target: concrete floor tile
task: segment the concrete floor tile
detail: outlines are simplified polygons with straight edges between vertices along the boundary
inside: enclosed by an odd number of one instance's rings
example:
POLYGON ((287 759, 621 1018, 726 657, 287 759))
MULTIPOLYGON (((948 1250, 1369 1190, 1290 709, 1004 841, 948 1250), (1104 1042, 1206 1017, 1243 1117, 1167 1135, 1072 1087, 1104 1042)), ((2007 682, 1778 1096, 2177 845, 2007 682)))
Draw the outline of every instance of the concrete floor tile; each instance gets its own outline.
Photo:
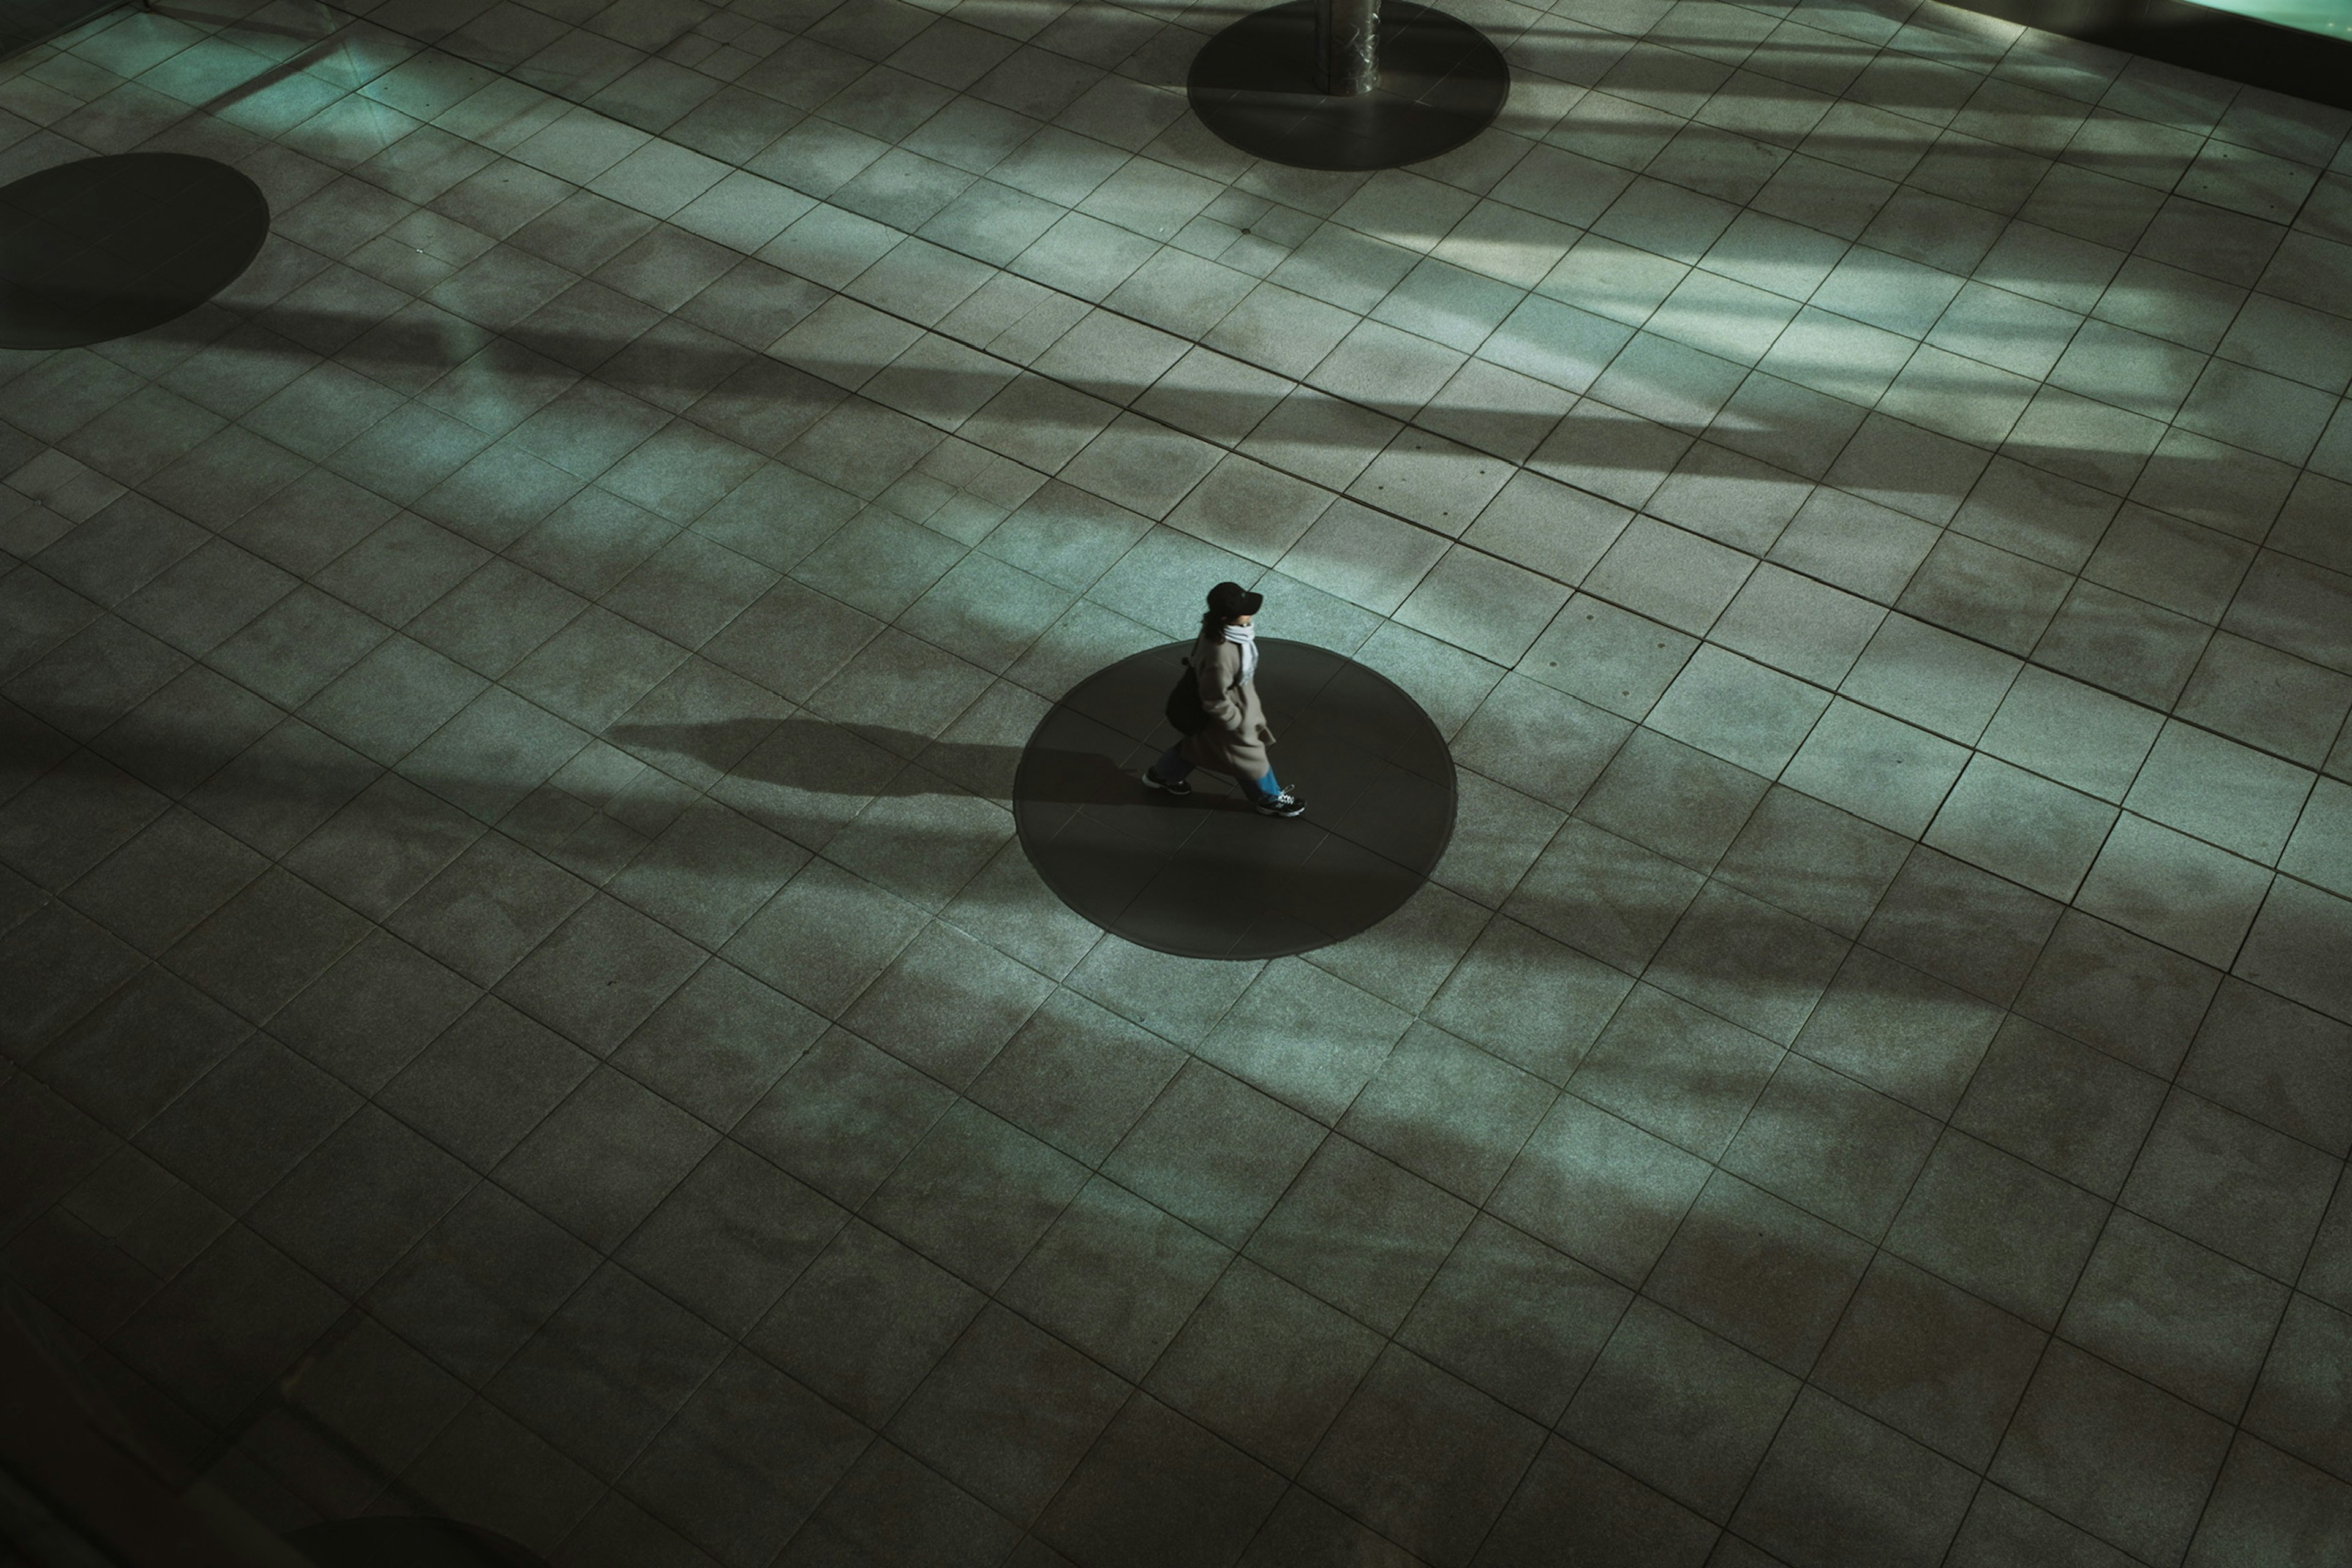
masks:
POLYGON ((1473 208, 1436 247, 1433 258, 1526 289, 1537 285, 1579 237, 1570 226, 1499 201, 1486 200, 1473 208))
POLYGON ((2096 1238, 2109 1205, 1958 1132, 1947 1133, 1907 1199, 1887 1239, 1891 1249, 2042 1327, 2054 1323, 2096 1238))
POLYGON ((1631 973, 1647 965, 1699 889, 1702 880, 1696 872, 1616 836, 1580 821, 1564 826, 1522 879, 1504 909, 1513 918, 1631 973))
POLYGON ((2270 1352, 2253 1403, 2245 1415, 2249 1426, 2282 1447, 2341 1477, 2348 1463, 2342 1435, 2344 1415, 2340 1397, 2326 1387, 2322 1370, 2340 1352, 2349 1326, 2345 1315, 2307 1298, 2295 1297, 2287 1304, 2285 1320, 2270 1352))
POLYGON ((2234 1418, 2243 1407, 2289 1299, 2287 1289, 2127 1213, 2117 1212, 2095 1249, 2059 1330, 2060 1335, 2225 1418, 2234 1418), (2153 1293, 2147 1286, 2160 1277, 2166 1283, 2153 1293), (2163 1303, 2151 1312, 2148 1300, 2163 1303))
POLYGON ((1742 1533, 1791 1551, 1846 1551, 1887 1563, 1940 1561, 1967 1509, 1972 1481, 1967 1470, 1885 1425, 1810 1389, 1799 1398, 1734 1519, 1742 1533), (1890 1510, 1882 1500, 1895 1494, 1907 1499, 1908 1507, 1890 1510))
POLYGON ((1383 1352, 1302 1473, 1302 1481, 1348 1505, 1390 1535, 1402 1537, 1425 1558, 1460 1562, 1488 1531, 1544 1437, 1540 1428, 1416 1355, 1392 1347, 1383 1352), (1396 1487, 1387 1456, 1402 1452, 1415 1486, 1396 1487))
POLYGON ((268 867, 251 849, 190 812, 175 808, 158 816, 67 889, 68 902, 152 956, 166 949, 258 878, 268 867))
POLYGON ((1593 235, 1587 235, 1560 258, 1538 287, 1539 293, 1573 303, 1629 327, 1642 327, 1689 270, 1689 265, 1593 235))
POLYGON ((2339 705, 2352 707, 2352 681, 2286 653, 2224 633, 2210 643, 2177 709, 2180 718, 2311 767, 2326 762, 2330 741, 2342 723, 2336 711, 2339 705))
POLYGON ((1324 359, 1351 330, 1357 319, 1342 309, 1268 281, 1258 286, 1217 323, 1202 341, 1202 345, 1278 374, 1302 378, 1324 359))
POLYGON ((1796 513, 1811 489, 1803 479, 1724 447, 1702 441, 1688 449, 1674 475, 1651 498, 1645 509, 1659 518, 1752 554, 1766 551, 1796 513))
POLYGON ((2184 1550, 2228 1445, 2226 1426, 2132 1376, 2070 1346, 2054 1346, 2029 1389, 1992 1471, 2001 1481, 2078 1525, 2138 1553, 2171 1554, 2184 1550), (2128 1438, 2084 1439, 2117 1421, 2128 1438))
POLYGON ((953 1343, 983 1304, 979 1293, 871 1226, 854 1219, 837 1233, 749 1337, 755 1352, 843 1407, 874 1424, 887 1419, 953 1343), (894 1304, 889 1313, 877 1313, 885 1302, 894 1304))
POLYGON ((887 1439, 875 1442, 861 1454, 778 1561, 798 1563, 829 1552, 913 1551, 995 1552, 1017 1538, 1017 1526, 887 1439))
POLYGON ((1403 1342, 1427 1358, 1538 1421, 1557 1420, 1573 1388, 1596 1358, 1631 1299, 1625 1289, 1519 1232, 1484 1216, 1475 1221, 1418 1304, 1402 1333, 1403 1342), (1542 1281, 1536 1290, 1512 1292, 1516 1333, 1489 1329, 1475 1299, 1505 1281, 1542 1281))
POLYGON ((2261 867, 2128 813, 2119 820, 2080 895, 2083 909, 2210 963, 2221 965, 2232 962, 2270 885, 2270 874, 2261 867))
POLYGON ((1440 343, 1475 345, 1513 311, 1526 297, 1524 286, 1515 286, 1432 256, 1418 262, 1370 312, 1370 318, 1440 343))
POLYGON ((1843 700, 1834 700, 1780 775, 1785 784, 1906 837, 1925 834, 1968 761, 1963 749, 1916 727, 1843 700))
POLYGON ((2158 713, 2068 679, 2030 666, 2021 671, 1979 742, 1986 751, 2105 799, 2119 802, 2129 789, 2163 722, 2158 713))
POLYGON ((2070 898, 2086 873, 2116 816, 2116 809, 1987 757, 1975 757, 1946 799, 1923 841, 2055 898, 2070 898))
POLYGON ((1581 584, 1587 592, 1695 636, 1705 634, 1754 569, 1752 556, 1685 531, 1636 517, 1620 535, 1581 584))
POLYGON ((1266 278, 1286 289, 1360 315, 1374 307, 1414 267, 1412 251, 1342 224, 1325 224, 1299 244, 1266 278))
POLYGON ((1869 945, 1993 1000, 2005 1002, 2017 993, 2054 924, 2060 908, 2053 901, 1922 846, 1914 851, 1863 934, 1869 945))
POLYGON ((1367 321, 1356 325, 1306 377, 1318 389, 1398 418, 1408 418, 1438 392, 1466 358, 1464 353, 1381 321, 1367 321))
POLYGON ((2168 708, 2181 691, 2211 637, 2201 624, 2137 599, 2079 581, 2034 651, 2037 662, 2155 707, 2168 708))
POLYGON ((1146 1381, 1147 1390, 1279 1470, 1292 1474, 1305 1462, 1379 1353, 1379 1341, 1370 1331, 1246 1260, 1236 1263, 1216 1286, 1146 1381), (1265 1397, 1269 1388, 1280 1390, 1280 1399, 1265 1397))
POLYGON ((1647 730, 1637 730, 1580 804, 1579 815, 1610 831, 1701 870, 1709 870, 1742 828, 1769 785, 1763 779, 1647 730))
POLYGON ((1961 286, 1961 280, 1927 266, 1873 249, 1850 250, 1814 292, 1811 301, 1824 310, 1915 339, 1925 335, 1961 286))
POLYGON ((1990 1458, 2048 1337, 2021 1321, 1887 1252, 1876 1256, 1815 1369, 1814 1377, 1828 1392, 1967 1466, 1981 1465, 1990 1458))
POLYGON ((1207 1294, 1233 1257, 1225 1248, 1099 1176, 1087 1184, 1003 1288, 1008 1300, 1090 1353, 1134 1376, 1144 1375, 1207 1294))
POLYGON ((1701 269, 1684 279, 1647 321, 1645 329, 1727 359, 1752 364, 1763 356, 1797 312, 1797 306, 1788 299, 1701 269))
POLYGON ((1401 432, 1349 488, 1349 493, 1367 504, 1390 510, 1434 531, 1458 537, 1492 500, 1507 478, 1507 465, 1487 454, 1416 431, 1401 432))
POLYGON ((1753 1475, 1799 1389, 1795 1380, 1722 1339, 1643 1300, 1629 1310, 1562 1423, 1565 1435, 1711 1519, 1727 1516, 1753 1475))
POLYGON ((1875 414, 1864 420, 1827 473, 1828 480, 1864 499, 1939 526, 1949 522, 1988 465, 1985 450, 1967 440, 1895 417, 1892 411, 1875 414))
POLYGON ((2000 456, 1990 465, 1950 524, 1955 531, 2064 571, 2077 571, 2096 546, 2119 506, 2116 499, 2083 484, 2000 456))
POLYGON ((861 1208, 869 1220, 985 1290, 998 1288, 1087 1180, 1083 1166, 976 1106, 951 1105, 861 1208), (976 1204, 957 1200, 961 1192, 987 1195, 976 1204))
POLYGON ((1811 1366, 1871 1257, 1866 1245, 1730 1174, 1716 1173, 1687 1215, 1643 1290, 1782 1367, 1811 1366), (1793 1257, 1805 1261, 1801 1268, 1789 1268, 1793 1257))
POLYGON ((2252 548, 2224 534, 2127 504, 2084 569, 2084 576, 2169 610, 2210 623, 2220 619, 2253 555, 2252 548))
POLYGON ((1937 531, 1932 526, 1862 497, 1824 486, 1814 490, 1770 550, 1769 560, 1881 605, 1893 605, 1936 542, 1937 531))
POLYGON ((1281 403, 1260 419, 1241 444, 1243 453, 1316 483, 1337 489, 1352 482, 1399 432, 1399 422, 1381 413, 1305 386, 1288 391, 1281 403))
POLYGON ((1393 1333, 1475 1213, 1467 1204, 1343 1136, 1326 1141, 1252 1237, 1245 1251, 1251 1258, 1352 1316, 1393 1333))
POLYGON ((1909 848, 1898 836, 1782 785, 1769 789, 1714 871, 1718 878, 1845 935, 1858 931, 1901 867, 1909 848))
POLYGON ((2174 1072, 2206 1012, 2219 977, 2213 970, 2119 928, 2075 911, 2063 920, 2019 1003, 2020 1010, 2095 1044, 2111 1055, 2162 1076, 2174 1072))
POLYGON ((1948 531, 1937 542, 1898 601, 1898 608, 1915 618, 2018 655, 2030 652, 2059 607, 2070 584, 2064 574, 2028 559, 1976 541, 1956 531, 1948 531))
POLYGON ((2345 1541, 2345 1496, 2342 1483, 2256 1439, 2242 1436, 2235 1441, 2191 1550, 2201 1562, 2213 1553, 2243 1551, 2282 1552, 2315 1552, 2324 1556, 2345 1541))
POLYGON ((1632 978, 1544 936, 1513 919, 1492 922, 1475 941, 1429 1007, 1430 1020, 1556 1085, 1564 1082, 1632 984, 1632 978), (1538 1016, 1520 1012, 1516 1002, 1532 985, 1548 998, 1548 1011, 1538 1016))
POLYGON ((2352 894, 2352 860, 2347 860, 2347 844, 2352 844, 2352 802, 2347 800, 2347 787, 2335 779, 2322 778, 2316 783, 2280 864, 2283 870, 2340 894, 2352 894))
POLYGON ((1768 563, 1759 567, 1709 631, 1711 640, 1817 685, 1833 687, 1843 679, 1886 614, 1879 605, 1768 563))
MULTIPOLYGON (((1578 292, 1570 296, 1573 303, 1546 297, 1526 299, 1479 345, 1476 359, 1509 369, 1565 392, 1580 394, 1587 390, 1633 336, 1629 324, 1605 319, 1602 304, 1578 292)), ((1602 244, 1589 237, 1580 244, 1602 244)))
MULTIPOLYGON (((1504 667, 1434 637, 1412 629, 1400 620, 1381 625, 1354 649, 1358 662, 1394 681, 1418 703, 1443 736, 1458 732, 1505 675, 1504 667)), ((1330 629, 1343 635, 1327 637, 1320 646, 1342 646, 1363 629, 1359 619, 1370 619, 1365 612, 1295 584, 1286 589, 1293 605, 1311 595, 1325 602, 1303 606, 1307 613, 1290 623, 1303 630, 1330 629)))
POLYGON ((2046 378, 2067 348, 2083 319, 2074 312, 1989 284, 1971 281, 1956 296, 1926 340, 1929 344, 2027 378, 2046 378))
POLYGON ((1689 908, 1647 972, 1653 983, 1705 1005, 1783 1044, 1792 1038, 1836 969, 1844 951, 1843 939, 1727 888, 1710 885, 1689 908))
POLYGON ((2175 1090, 2158 1119, 2122 1196, 2124 1205, 2259 1270, 2282 1279, 2295 1273, 2321 1216, 2332 1163, 2316 1150, 2184 1091, 2175 1090))
POLYGON ((1780 1058, 1772 1043, 1652 986, 1637 985, 1570 1079, 1571 1092, 1709 1160, 1717 1159, 1780 1058))
POLYGON ((1530 459, 1529 467, 1547 478, 1595 493, 1625 507, 1641 507, 1663 484, 1691 443, 1685 434, 1595 399, 1585 399, 1572 407, 1530 459))
POLYGON ((1861 1237, 1882 1236, 1934 1141, 1934 1127, 1922 1116, 1854 1081, 1793 1054, 1784 1058, 1723 1158, 1726 1169, 1861 1237))
POLYGON ((2250 979, 2339 1017, 2352 1012, 2352 1002, 2325 957, 2341 940, 2352 919, 2352 902, 2290 879, 2281 878, 2276 883, 2241 961, 2242 972, 2250 979))
POLYGON ((1396 613, 1400 620, 1506 666, 1517 662, 1565 604, 1569 591, 1550 581, 1503 561, 1456 547, 1441 559, 1396 613))
POLYGON ((1987 447, 1996 446, 2009 432, 2032 395, 2036 384, 2032 378, 1927 344, 1921 344, 1879 400, 1879 407, 1886 414, 1958 440, 1987 447))
POLYGON ((2161 1081, 2020 1018, 2004 1023, 1954 1114, 1955 1124, 2080 1186, 2108 1196, 2118 1191, 2162 1100, 2161 1081))
POLYGON ((1482 358, 1474 358, 1454 374, 1420 413, 1421 424, 1483 452, 1517 463, 1524 462, 1566 414, 1576 399, 1570 392, 1482 358))
POLYGON ((1830 701, 1828 694, 1734 655, 1702 648, 1683 669, 1652 711, 1649 721, 1654 728, 1767 777, 1776 775, 1796 752, 1830 701))
POLYGON ((1591 386, 1591 397, 1601 404, 1682 432, 1695 434, 1705 429, 1717 416, 1746 378, 1738 363, 1645 330, 1634 335, 1591 386))
POLYGON ((2205 368, 2178 415, 2180 423, 2191 430, 2287 463, 2305 462, 2333 411, 2331 395, 2270 374, 2216 358, 2205 368))
POLYGON ((2155 418, 2168 420, 2178 412, 2203 368, 2203 358, 2192 351, 2101 321, 2083 324, 2047 376, 2052 384, 2155 418))
POLYGON ((138 1132, 138 1147, 173 1174, 229 1213, 244 1212, 359 1109, 350 1090, 284 1047, 257 1035, 229 1053, 138 1132))
POLYGON ((2158 735, 2125 803, 2129 809, 2265 864, 2274 864, 2310 792, 2313 777, 2303 769, 2175 721, 2168 724, 2158 735))
POLYGON ((1284 1490, 1283 1478, 1160 1403, 1139 1394, 1121 1411, 1038 1524, 1039 1534, 1082 1555, 1125 1555, 1151 1548, 1173 1535, 1200 1542, 1211 1551, 1237 1550, 1252 1536, 1284 1490), (1187 1478, 1181 1502, 1165 1482, 1174 1475, 1187 1478))
POLYGON ((1990 1005, 1928 975, 1861 948, 1853 952, 1795 1044, 1796 1051, 1935 1115, 1948 1115, 1966 1088, 1999 1024, 1999 1016, 1990 1005))
POLYGON ((1629 719, 1643 719, 1680 673, 1697 645, 1695 639, 1601 600, 1579 594, 1563 608, 1520 663, 1523 674, 1629 719))

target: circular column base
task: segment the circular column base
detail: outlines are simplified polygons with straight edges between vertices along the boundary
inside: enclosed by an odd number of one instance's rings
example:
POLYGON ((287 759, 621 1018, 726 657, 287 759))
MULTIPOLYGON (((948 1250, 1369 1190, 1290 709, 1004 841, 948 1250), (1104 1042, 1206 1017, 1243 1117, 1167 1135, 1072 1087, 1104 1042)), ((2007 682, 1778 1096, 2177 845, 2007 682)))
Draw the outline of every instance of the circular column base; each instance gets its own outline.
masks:
POLYGON ((1509 70, 1498 48, 1475 27, 1444 13, 1413 3, 1384 7, 1380 22, 1381 86, 1370 94, 1330 97, 1316 88, 1316 0, 1291 0, 1236 21, 1207 42, 1194 58, 1188 82, 1190 102, 1202 121, 1223 141, 1254 155, 1294 167, 1359 171, 1399 166, 1435 157, 1468 142, 1496 120, 1509 93, 1509 70))
POLYGON ((1256 686, 1278 740, 1271 753, 1278 776, 1309 803, 1304 818, 1261 816, 1231 782, 1202 769, 1191 774, 1193 795, 1177 799, 1145 787, 1139 774, 1176 738, 1160 711, 1190 645, 1179 642, 1133 656, 1078 682, 1042 720, 1016 766, 1013 806, 1021 844, 1043 880, 1072 910, 1101 928, 1141 946, 1193 958, 1265 959, 1318 949, 1365 931, 1398 910, 1427 879, 1450 839, 1455 811, 1455 773, 1444 739, 1414 700, 1384 677, 1330 650, 1265 637, 1256 686))
POLYGON ((213 159, 180 153, 136 153, 84 159, 43 170, 0 188, 0 348, 58 349, 134 335, 183 315, 229 286, 252 261, 268 234, 271 214, 263 194, 244 173, 213 159))

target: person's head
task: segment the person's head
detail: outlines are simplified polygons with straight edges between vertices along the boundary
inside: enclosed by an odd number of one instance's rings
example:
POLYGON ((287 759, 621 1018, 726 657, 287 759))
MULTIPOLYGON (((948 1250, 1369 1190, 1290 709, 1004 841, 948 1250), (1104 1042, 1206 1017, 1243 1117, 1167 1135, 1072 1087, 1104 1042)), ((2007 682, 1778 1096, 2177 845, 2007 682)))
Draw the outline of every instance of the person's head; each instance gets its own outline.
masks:
POLYGON ((1221 582, 1210 590, 1207 595, 1207 607, 1202 618, 1203 628, 1230 625, 1248 626, 1264 603, 1264 595, 1245 589, 1232 582, 1221 582))

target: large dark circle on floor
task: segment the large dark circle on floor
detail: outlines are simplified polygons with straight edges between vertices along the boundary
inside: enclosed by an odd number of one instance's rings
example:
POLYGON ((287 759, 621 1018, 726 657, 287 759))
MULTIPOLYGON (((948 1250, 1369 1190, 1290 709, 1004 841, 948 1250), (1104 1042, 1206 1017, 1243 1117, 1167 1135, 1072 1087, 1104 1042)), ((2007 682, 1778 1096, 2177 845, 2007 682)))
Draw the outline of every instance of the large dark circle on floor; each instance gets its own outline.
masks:
POLYGON ((1352 98, 1326 95, 1316 89, 1316 0, 1292 0, 1233 23, 1203 45, 1193 60, 1187 87, 1192 110, 1217 136, 1244 152, 1276 163, 1312 169, 1360 171, 1399 166, 1435 157, 1467 142, 1496 120, 1508 95, 1510 72, 1498 48, 1475 26, 1431 7, 1409 3, 1383 6, 1379 27, 1380 88, 1352 98))
POLYGON ((1133 656, 1079 682, 1040 721, 1016 768, 1013 805, 1023 848, 1045 881, 1071 908, 1097 925, 1140 946, 1194 958, 1261 959, 1311 951, 1363 931, 1397 910, 1429 877, 1452 836, 1456 800, 1454 767, 1444 738, 1416 701, 1386 678, 1328 649, 1263 637, 1256 685, 1277 740, 1270 753, 1278 778, 1309 803, 1304 818, 1261 816, 1229 779, 1195 770, 1192 796, 1175 799, 1143 786, 1141 771, 1178 738, 1160 715, 1190 644, 1173 644, 1133 656))
POLYGON ((51 167, 0 187, 0 347, 37 350, 72 347, 132 335, 175 319, 222 291, 248 267, 269 232, 270 212, 261 190, 240 171, 213 159, 177 153, 135 153, 87 159, 51 167))
POLYGON ((507 1538, 479 1527, 438 1519, 399 1516, 374 1516, 314 1524, 291 1532, 287 1539, 322 1568, 545 1568, 544 1561, 507 1538))

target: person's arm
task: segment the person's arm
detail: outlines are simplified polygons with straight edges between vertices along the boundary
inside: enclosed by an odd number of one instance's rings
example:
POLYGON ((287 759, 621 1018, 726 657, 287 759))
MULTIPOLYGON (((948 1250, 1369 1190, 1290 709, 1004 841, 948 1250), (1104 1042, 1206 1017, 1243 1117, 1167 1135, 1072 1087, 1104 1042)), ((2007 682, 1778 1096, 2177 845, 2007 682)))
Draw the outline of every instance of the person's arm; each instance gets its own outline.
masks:
POLYGON ((1196 661, 1202 707, 1211 722, 1226 731, 1238 732, 1242 727, 1244 713, 1231 689, 1239 668, 1238 649, 1231 643, 1222 642, 1204 646, 1196 661))

